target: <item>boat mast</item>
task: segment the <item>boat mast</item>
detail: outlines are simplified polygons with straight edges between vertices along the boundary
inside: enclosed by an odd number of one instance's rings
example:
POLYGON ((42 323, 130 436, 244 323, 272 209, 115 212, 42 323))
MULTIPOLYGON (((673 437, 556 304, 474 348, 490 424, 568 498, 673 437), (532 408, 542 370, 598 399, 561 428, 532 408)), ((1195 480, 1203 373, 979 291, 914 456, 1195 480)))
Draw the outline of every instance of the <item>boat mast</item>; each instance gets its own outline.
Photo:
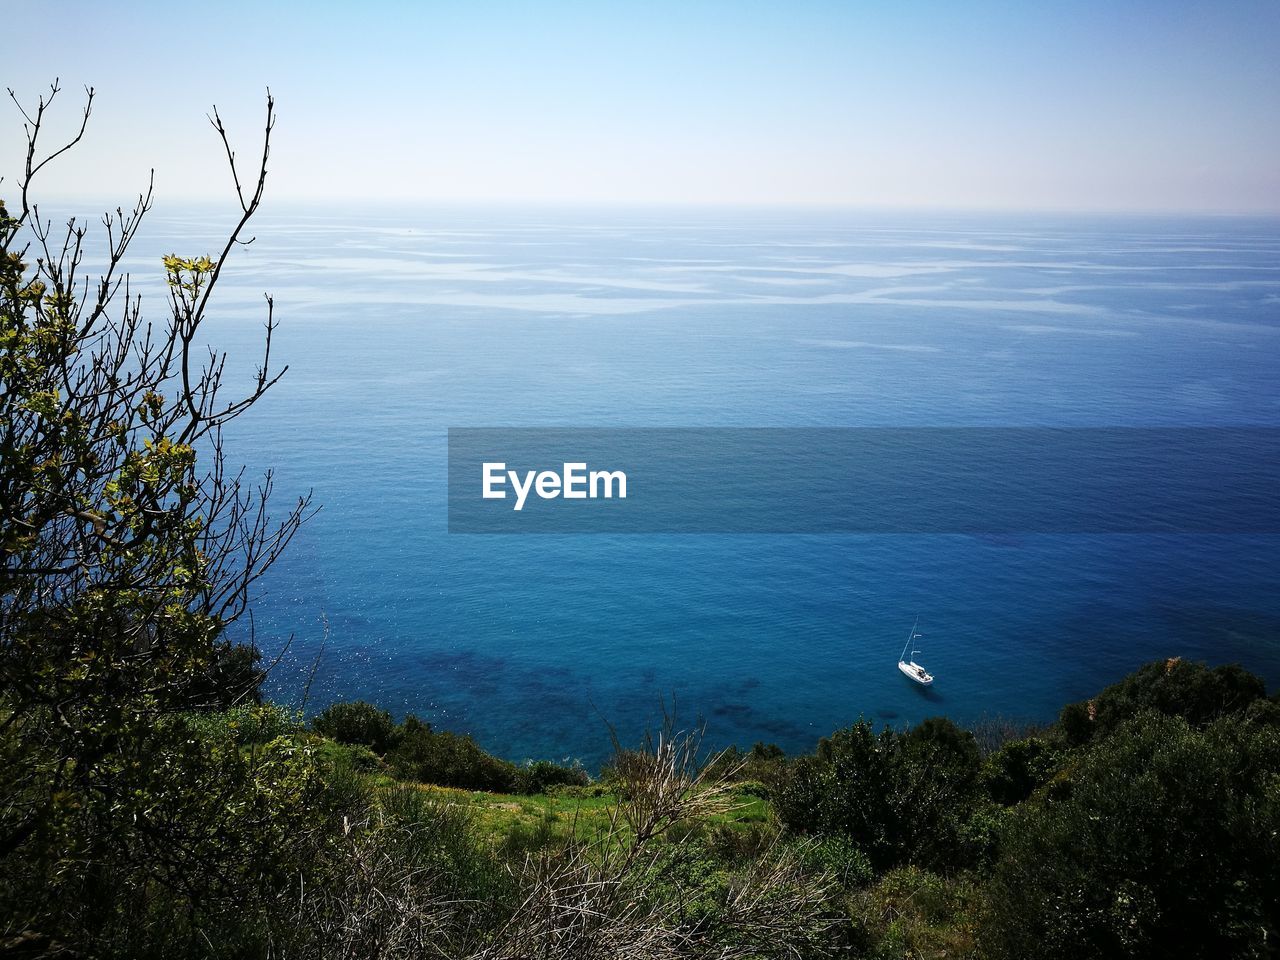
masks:
POLYGON ((899 662, 905 662, 904 659, 908 648, 917 636, 916 629, 918 626, 918 616, 917 616, 909 634, 909 638, 904 646, 899 662))

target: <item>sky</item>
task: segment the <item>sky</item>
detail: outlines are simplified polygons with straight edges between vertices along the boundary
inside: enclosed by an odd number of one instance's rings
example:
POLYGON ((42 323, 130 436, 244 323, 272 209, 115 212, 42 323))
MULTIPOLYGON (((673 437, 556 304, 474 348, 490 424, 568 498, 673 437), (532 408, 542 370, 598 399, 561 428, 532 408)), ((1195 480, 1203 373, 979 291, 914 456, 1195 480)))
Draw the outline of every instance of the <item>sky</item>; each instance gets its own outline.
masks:
MULTIPOLYGON (((1280 2, 1125 2, 823 2, 819 0, 642 2, 328 2, 180 4, 46 0, 8 8, 3 82, 29 104, 57 77, 64 87, 47 132, 51 140, 73 128, 85 84, 98 92, 83 145, 49 169, 42 195, 127 201, 155 168, 158 198, 225 198, 232 186, 206 112, 216 103, 242 157, 259 150, 267 86, 278 102, 268 196, 342 206, 365 201, 615 205, 708 204, 1043 211, 1278 214, 1280 202, 1280 2)), ((0 142, 0 196, 13 191, 23 142, 17 111, 7 103, 0 142)))

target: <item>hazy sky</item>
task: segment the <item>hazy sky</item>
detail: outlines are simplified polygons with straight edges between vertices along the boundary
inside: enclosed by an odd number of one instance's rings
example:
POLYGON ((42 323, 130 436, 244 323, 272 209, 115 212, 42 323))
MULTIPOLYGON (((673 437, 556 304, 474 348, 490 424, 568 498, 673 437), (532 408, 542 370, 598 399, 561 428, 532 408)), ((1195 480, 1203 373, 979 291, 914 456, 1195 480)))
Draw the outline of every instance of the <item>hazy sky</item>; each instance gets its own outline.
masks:
MULTIPOLYGON (((5 14, 4 82, 29 102, 57 75, 65 87, 56 127, 70 128, 83 84, 95 85, 99 99, 85 144, 45 180, 45 191, 124 201, 154 165, 161 197, 224 196, 229 184, 205 111, 216 102, 245 156, 256 150, 266 85, 276 94, 279 116, 269 190, 273 198, 319 198, 338 206, 363 198, 608 203, 789 203, 961 208, 1280 212, 1280 1, 1258 2, 881 2, 562 2, 280 3, 263 12, 250 4, 43 2, 10 5, 5 14)), ((21 135, 10 108, 0 143, 1 194, 11 192, 21 135)))

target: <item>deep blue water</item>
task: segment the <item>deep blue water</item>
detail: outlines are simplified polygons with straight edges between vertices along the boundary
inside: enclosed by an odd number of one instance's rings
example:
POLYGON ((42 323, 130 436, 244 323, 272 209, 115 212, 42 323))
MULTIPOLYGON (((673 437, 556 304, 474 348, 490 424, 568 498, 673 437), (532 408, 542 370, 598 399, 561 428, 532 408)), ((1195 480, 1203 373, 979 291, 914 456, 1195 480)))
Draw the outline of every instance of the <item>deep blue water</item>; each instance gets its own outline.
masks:
MULTIPOLYGON (((795 750, 861 715, 897 725, 942 712, 964 722, 988 715, 1044 720, 1150 658, 1176 656, 1244 664, 1274 684, 1280 681, 1280 537, 1257 536, 680 535, 472 536, 446 533, 445 438, 449 426, 1280 426, 1280 223, 1272 221, 981 217, 797 212, 352 210, 271 209, 255 223, 256 243, 236 255, 208 332, 243 373, 251 371, 264 290, 274 295, 281 324, 274 352, 292 367, 280 386, 231 431, 231 455, 257 468, 273 464, 281 497, 311 488, 323 507, 270 576, 255 611, 258 640, 269 653, 296 637, 269 684, 277 699, 296 702, 328 621, 329 635, 307 707, 356 696, 472 734, 507 757, 603 758, 609 724, 634 737, 672 696, 682 717, 705 716, 714 743, 770 741, 795 750), (894 665, 915 616, 924 634, 921 659, 939 679, 930 692, 909 684, 894 665)), ((160 207, 138 243, 130 268, 155 278, 159 252, 210 253, 217 215, 160 207)))

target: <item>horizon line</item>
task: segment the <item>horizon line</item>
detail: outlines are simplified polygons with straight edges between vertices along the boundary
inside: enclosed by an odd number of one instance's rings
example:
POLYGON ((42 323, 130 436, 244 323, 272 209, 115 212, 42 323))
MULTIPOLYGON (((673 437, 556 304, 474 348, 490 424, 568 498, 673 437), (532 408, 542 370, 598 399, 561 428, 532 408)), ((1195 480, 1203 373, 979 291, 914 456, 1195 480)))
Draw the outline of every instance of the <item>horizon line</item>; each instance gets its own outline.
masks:
MULTIPOLYGON (((1262 209, 1194 207, 1014 206, 970 204, 904 204, 874 203, 846 200, 825 201, 811 200, 669 200, 501 198, 392 197, 388 196, 347 196, 339 206, 364 205, 383 207, 398 205, 414 208, 528 210, 596 210, 600 211, 799 212, 811 213, 1034 216, 1238 219, 1268 220, 1280 219, 1280 206, 1262 209)), ((140 194, 128 193, 128 199, 106 199, 100 193, 52 193, 36 206, 95 204, 94 215, 132 205, 140 194)), ((210 194, 153 195, 151 211, 164 203, 197 206, 225 206, 238 217, 234 196, 227 198, 210 194)), ((289 195, 272 198, 269 189, 262 202, 263 214, 275 206, 335 206, 332 195, 289 195)))

